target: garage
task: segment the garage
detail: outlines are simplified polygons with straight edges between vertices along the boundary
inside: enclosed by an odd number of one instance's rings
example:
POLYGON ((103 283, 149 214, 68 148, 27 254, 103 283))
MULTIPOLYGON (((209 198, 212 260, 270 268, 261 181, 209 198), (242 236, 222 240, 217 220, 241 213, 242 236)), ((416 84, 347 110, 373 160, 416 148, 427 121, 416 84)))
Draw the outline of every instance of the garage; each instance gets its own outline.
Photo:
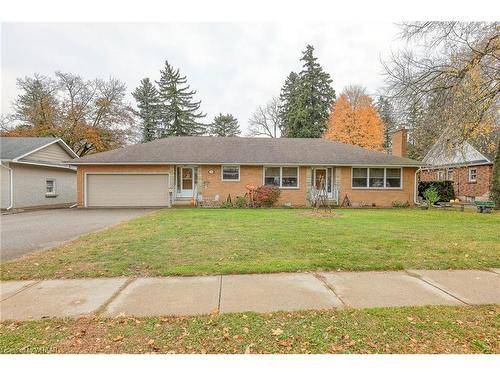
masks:
POLYGON ((169 178, 168 174, 86 174, 86 207, 165 207, 170 205, 169 196, 169 178))

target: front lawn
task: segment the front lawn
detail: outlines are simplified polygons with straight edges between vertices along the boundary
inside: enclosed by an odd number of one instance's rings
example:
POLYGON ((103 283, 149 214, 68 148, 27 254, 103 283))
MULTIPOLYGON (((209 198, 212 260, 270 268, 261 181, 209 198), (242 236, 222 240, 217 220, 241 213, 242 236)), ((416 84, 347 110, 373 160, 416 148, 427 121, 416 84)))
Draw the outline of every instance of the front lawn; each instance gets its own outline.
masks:
POLYGON ((91 317, 75 320, 52 319, 27 322, 4 322, 0 324, 0 353, 143 353, 147 352, 172 353, 496 353, 500 353, 498 334, 500 327, 500 307, 496 305, 454 307, 448 306, 391 308, 356 310, 321 311, 263 314, 227 314, 186 318, 160 317, 141 319, 120 317, 113 319, 91 317))
POLYGON ((49 251, 41 252, 1 266, 1 279, 72 278, 87 277, 185 275, 273 272, 326 269, 372 270, 414 268, 435 269, 500 267, 499 213, 479 214, 471 212, 407 209, 339 209, 330 218, 312 214, 311 210, 279 209, 163 209, 107 230, 87 235, 49 251))

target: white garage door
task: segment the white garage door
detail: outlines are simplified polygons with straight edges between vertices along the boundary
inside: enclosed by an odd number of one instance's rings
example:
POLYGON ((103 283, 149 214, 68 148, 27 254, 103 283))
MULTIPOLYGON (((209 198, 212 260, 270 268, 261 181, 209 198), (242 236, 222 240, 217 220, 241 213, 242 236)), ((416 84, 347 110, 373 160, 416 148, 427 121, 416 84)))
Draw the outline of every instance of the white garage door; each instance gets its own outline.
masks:
POLYGON ((87 207, 158 207, 169 205, 168 179, 168 174, 89 174, 87 177, 87 207))

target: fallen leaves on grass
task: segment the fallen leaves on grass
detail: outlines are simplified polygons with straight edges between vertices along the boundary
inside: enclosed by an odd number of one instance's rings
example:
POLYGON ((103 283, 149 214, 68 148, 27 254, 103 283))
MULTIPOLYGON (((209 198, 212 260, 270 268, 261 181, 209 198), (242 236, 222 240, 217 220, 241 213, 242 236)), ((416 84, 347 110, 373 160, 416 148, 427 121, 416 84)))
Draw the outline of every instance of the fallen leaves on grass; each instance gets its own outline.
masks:
POLYGON ((0 327, 0 353, 211 353, 437 353, 499 353, 498 328, 500 306, 449 307, 394 308, 380 309, 324 311, 309 311, 293 313, 249 314, 244 319, 242 314, 224 314, 215 316, 142 318, 124 317, 117 318, 87 317, 80 319, 56 319, 27 322, 1 322, 0 327))
POLYGON ((278 336, 282 334, 283 334, 283 330, 282 330, 279 328, 275 329, 272 330, 272 335, 274 336, 278 336))

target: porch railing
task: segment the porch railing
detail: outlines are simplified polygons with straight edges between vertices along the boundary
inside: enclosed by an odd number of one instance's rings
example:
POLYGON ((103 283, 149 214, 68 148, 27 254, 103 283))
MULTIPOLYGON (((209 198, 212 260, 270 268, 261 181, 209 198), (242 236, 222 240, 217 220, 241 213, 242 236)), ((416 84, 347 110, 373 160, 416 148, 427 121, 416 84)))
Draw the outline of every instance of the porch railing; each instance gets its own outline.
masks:
POLYGON ((335 201, 338 205, 339 203, 339 189, 338 185, 333 184, 330 192, 325 191, 327 190, 322 190, 322 191, 313 187, 310 189, 309 193, 313 199, 317 199, 321 196, 325 196, 326 194, 326 199, 330 201, 335 201))

